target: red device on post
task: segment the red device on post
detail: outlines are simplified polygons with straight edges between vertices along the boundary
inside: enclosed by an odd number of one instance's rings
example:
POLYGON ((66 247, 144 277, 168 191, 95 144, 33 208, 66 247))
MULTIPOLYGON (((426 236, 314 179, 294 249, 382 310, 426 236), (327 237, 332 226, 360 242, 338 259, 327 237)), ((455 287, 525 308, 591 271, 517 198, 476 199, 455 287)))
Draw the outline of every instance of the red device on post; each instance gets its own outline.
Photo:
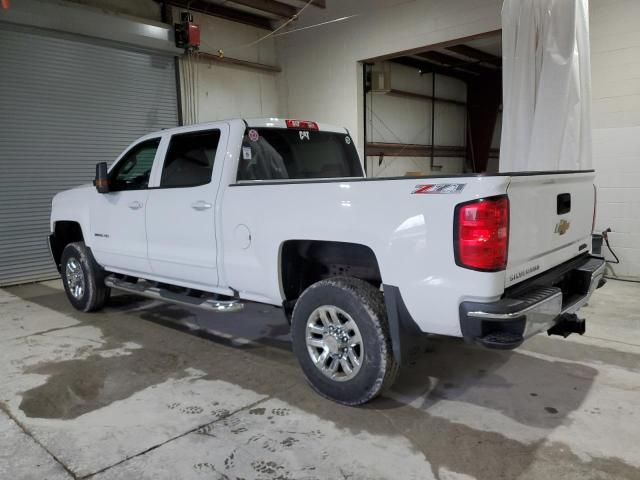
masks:
POLYGON ((176 47, 183 48, 188 51, 198 50, 200 45, 200 32, 199 25, 193 23, 193 15, 188 12, 181 12, 181 23, 174 24, 176 47))

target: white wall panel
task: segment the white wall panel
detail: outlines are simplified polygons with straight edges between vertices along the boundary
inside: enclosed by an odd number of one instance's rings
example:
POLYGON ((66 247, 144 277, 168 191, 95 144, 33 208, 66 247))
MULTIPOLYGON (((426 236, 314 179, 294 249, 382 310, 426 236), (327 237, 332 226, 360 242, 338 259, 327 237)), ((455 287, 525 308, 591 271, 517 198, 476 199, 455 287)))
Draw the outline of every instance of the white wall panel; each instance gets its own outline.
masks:
POLYGON ((596 231, 611 227, 610 241, 622 264, 612 266, 616 275, 640 278, 640 25, 640 2, 633 0, 591 0, 590 12, 592 80, 593 145, 594 166, 597 173, 596 182, 599 188, 596 231))
MULTIPOLYGON (((247 117, 280 116, 282 112, 278 95, 278 84, 281 80, 282 74, 257 70, 239 66, 220 63, 204 59, 197 60, 197 93, 198 122, 204 122, 230 118, 247 117)), ((268 33, 269 31, 207 15, 194 13, 194 21, 201 27, 201 51, 216 54, 221 48, 225 56, 245 61, 273 65, 279 64, 275 41, 270 38, 255 45, 249 45, 268 33)), ((183 73, 181 77, 183 112, 186 102, 185 93, 185 78, 183 73)))

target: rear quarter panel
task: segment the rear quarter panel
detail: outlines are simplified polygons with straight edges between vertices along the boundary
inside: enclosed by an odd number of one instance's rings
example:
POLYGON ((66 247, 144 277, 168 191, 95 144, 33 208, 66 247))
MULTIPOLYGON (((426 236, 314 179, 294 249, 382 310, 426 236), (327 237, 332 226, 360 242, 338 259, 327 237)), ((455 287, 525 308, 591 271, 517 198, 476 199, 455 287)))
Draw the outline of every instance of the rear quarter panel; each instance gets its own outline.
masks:
POLYGON ((399 179, 317 182, 303 182, 272 184, 251 183, 228 186, 222 195, 220 212, 221 242, 221 278, 244 298, 280 305, 283 299, 280 277, 280 251, 284 241, 299 239, 351 242, 368 246, 375 253, 384 283, 398 286, 408 310, 424 332, 460 336, 458 307, 462 300, 493 300, 499 298, 504 288, 504 272, 488 273, 472 271, 455 266, 453 247, 453 218, 455 205, 461 202, 505 193, 509 177, 454 177, 433 179, 399 179), (411 194, 417 185, 429 183, 465 183, 464 191, 454 194, 411 194), (247 248, 245 240, 246 230, 250 232, 251 241, 247 248))

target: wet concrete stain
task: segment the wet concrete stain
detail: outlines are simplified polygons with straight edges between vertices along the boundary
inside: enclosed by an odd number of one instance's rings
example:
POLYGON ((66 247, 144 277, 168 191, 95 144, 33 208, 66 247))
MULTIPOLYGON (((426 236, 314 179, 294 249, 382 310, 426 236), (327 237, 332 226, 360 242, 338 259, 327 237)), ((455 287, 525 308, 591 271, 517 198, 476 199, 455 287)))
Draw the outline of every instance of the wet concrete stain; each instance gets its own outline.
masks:
MULTIPOLYGON (((339 406, 326 401, 304 386, 294 389, 283 386, 278 396, 291 406, 318 416, 356 435, 363 432, 388 438, 399 435, 409 440, 414 450, 424 455, 436 477, 444 469, 482 480, 511 479, 533 474, 543 466, 543 478, 587 478, 639 480, 640 470, 617 458, 596 458, 586 461, 575 455, 567 445, 540 441, 524 443, 494 432, 483 431, 449 419, 430 415, 429 406, 443 399, 453 399, 497 410, 523 424, 552 429, 566 421, 568 415, 582 404, 596 376, 596 369, 575 363, 540 359, 514 352, 507 354, 490 352, 452 343, 440 343, 413 368, 403 373, 397 391, 409 400, 415 400, 431 390, 423 404, 415 408, 389 398, 382 398, 364 408, 357 409, 339 406), (553 415, 533 414, 530 401, 536 402, 540 413, 548 398, 561 402, 553 415), (521 378, 508 380, 501 373, 501 368, 508 363, 526 373, 521 378), (532 377, 546 379, 530 391, 530 382, 532 377), (430 376, 439 379, 438 385, 430 385, 430 376)), ((144 345, 144 349, 132 350, 129 355, 105 358, 96 353, 87 358, 37 365, 26 372, 50 375, 46 383, 25 393, 21 407, 27 415, 48 418, 72 418, 130 395, 143 388, 183 373, 186 367, 201 369, 212 378, 223 380, 265 394, 273 393, 267 378, 293 378, 303 383, 294 361, 287 351, 280 354, 263 345, 248 348, 231 346, 236 352, 221 351, 198 338, 162 332, 160 327, 133 322, 130 315, 116 322, 100 324, 107 343, 101 349, 121 347, 124 341, 135 341, 144 345), (252 358, 252 366, 237 365, 243 355, 252 358), (210 358, 215 355, 219 362, 229 357, 230 361, 220 364, 210 358)), ((275 457, 253 458, 251 466, 257 474, 271 478, 293 476, 300 477, 272 458, 278 458, 278 448, 292 448, 289 439, 318 442, 329 441, 321 430, 303 431, 292 432, 276 443, 276 453, 262 450, 275 457)), ((247 431, 240 419, 232 416, 224 420, 237 435, 247 431)), ((288 408, 268 410, 272 424, 290 412, 288 408)), ((225 467, 203 463, 197 469, 219 472, 225 467)), ((329 460, 327 452, 318 451, 317 464, 329 460)), ((251 415, 266 415, 268 409, 253 408, 251 415)), ((257 433, 253 438, 263 444, 270 437, 257 433)), ((234 463, 249 461, 235 453, 234 463)), ((213 426, 205 434, 213 436, 213 426)), ((143 312, 134 315, 143 319, 143 312)), ((81 318, 89 316, 71 313, 81 318)))
MULTIPOLYGON (((133 349, 127 354, 115 356, 103 356, 99 353, 107 351, 111 345, 107 343, 88 357, 41 364, 25 369, 26 374, 48 375, 45 383, 23 393, 20 408, 28 418, 72 419, 106 406, 116 401, 127 398, 139 391, 172 378, 180 378, 185 375, 184 370, 187 366, 178 355, 169 352, 151 349, 133 349)), ((187 414, 202 413, 192 410, 200 407, 185 407, 182 412, 187 414)))

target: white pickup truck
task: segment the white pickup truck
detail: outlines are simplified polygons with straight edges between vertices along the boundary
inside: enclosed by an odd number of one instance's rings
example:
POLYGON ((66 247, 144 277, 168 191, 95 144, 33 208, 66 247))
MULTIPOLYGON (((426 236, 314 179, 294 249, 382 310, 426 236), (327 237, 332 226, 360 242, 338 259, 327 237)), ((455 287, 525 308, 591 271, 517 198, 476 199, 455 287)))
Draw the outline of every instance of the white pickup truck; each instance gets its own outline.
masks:
POLYGON ((572 171, 387 178, 366 178, 348 130, 308 121, 265 119, 216 122, 155 132, 138 139, 107 169, 105 162, 97 165, 94 183, 57 194, 52 201, 50 248, 70 302, 81 311, 96 311, 105 304, 112 288, 220 312, 236 312, 245 300, 282 306, 291 323, 293 349, 308 381, 321 395, 352 406, 369 401, 390 385, 417 338, 426 333, 458 337, 489 348, 512 349, 537 332, 564 335, 584 332, 584 322, 574 314, 604 282, 604 260, 590 255, 595 200, 594 171, 572 171))

